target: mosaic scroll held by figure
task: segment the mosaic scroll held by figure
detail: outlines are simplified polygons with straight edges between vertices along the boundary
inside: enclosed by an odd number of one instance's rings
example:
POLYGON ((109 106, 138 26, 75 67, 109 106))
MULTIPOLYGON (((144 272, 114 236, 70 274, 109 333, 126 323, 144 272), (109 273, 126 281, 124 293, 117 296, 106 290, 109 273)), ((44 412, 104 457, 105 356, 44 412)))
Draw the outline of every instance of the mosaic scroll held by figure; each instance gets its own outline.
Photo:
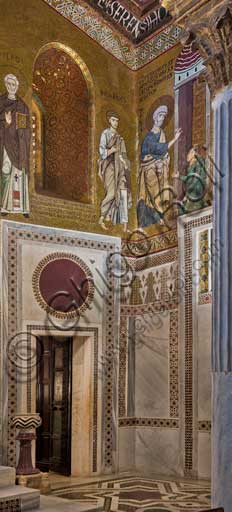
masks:
POLYGON ((103 229, 107 229, 105 222, 110 220, 112 224, 123 224, 125 233, 127 231, 128 223, 128 209, 132 207, 132 203, 130 177, 130 162, 127 156, 126 146, 124 140, 117 131, 119 122, 119 117, 117 113, 113 112, 108 112, 106 116, 109 126, 102 133, 100 139, 99 150, 100 158, 98 162, 98 170, 99 176, 103 183, 105 192, 105 196, 101 204, 101 211, 99 223, 103 229))
POLYGON ((171 141, 167 141, 164 129, 162 127, 165 120, 168 114, 168 105, 162 104, 155 109, 152 116, 153 122, 153 126, 150 131, 146 134, 142 142, 140 160, 140 169, 138 181, 138 198, 137 209, 138 223, 140 227, 146 227, 152 224, 159 224, 164 225, 163 215, 170 201, 170 158, 169 151, 174 144, 176 144, 182 133, 181 127, 177 129, 175 134, 171 141))
POLYGON ((0 96, 0 157, 1 179, 1 214, 14 213, 21 213, 28 216, 29 210, 29 204, 28 181, 30 154, 30 119, 29 110, 26 104, 17 94, 18 89, 20 84, 18 78, 13 74, 9 73, 4 78, 4 82, 7 92, 0 96))

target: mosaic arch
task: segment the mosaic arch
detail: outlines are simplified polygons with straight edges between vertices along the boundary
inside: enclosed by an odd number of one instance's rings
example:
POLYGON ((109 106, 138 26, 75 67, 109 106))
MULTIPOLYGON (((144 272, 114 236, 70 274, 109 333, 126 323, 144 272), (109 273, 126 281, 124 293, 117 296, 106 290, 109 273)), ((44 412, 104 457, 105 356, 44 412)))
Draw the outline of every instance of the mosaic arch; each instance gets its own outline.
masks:
POLYGON ((80 57, 71 49, 59 43, 50 43, 42 48, 36 58, 33 71, 33 137, 35 141, 34 148, 34 173, 35 189, 37 193, 86 204, 93 202, 93 187, 91 165, 93 129, 93 114, 94 96, 92 79, 87 67, 80 57))

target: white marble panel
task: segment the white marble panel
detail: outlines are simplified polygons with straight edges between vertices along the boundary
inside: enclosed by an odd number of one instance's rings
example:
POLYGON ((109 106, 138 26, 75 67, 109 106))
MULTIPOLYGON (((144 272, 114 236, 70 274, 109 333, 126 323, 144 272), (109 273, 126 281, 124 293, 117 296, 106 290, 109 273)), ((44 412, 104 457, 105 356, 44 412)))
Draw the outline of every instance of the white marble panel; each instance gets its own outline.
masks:
POLYGON ((72 376, 72 419, 71 458, 71 474, 77 476, 83 476, 91 473, 91 448, 92 428, 91 424, 93 404, 92 388, 91 349, 93 342, 92 337, 76 337, 73 341, 73 353, 72 376))
POLYGON ((136 469, 143 472, 153 471, 161 475, 176 475, 180 476, 183 475, 183 454, 181 454, 180 445, 180 431, 175 429, 146 428, 138 427, 136 430, 136 469))
POLYGON ((211 436, 209 432, 199 432, 198 435, 198 476, 199 478, 203 478, 210 479, 211 475, 211 436))
POLYGON ((168 312, 166 316, 160 317, 158 321, 155 318, 153 323, 152 319, 146 322, 146 317, 140 320, 141 329, 136 333, 136 337, 140 336, 141 340, 141 345, 136 344, 135 367, 135 415, 138 417, 154 417, 169 418, 169 332, 170 316, 168 312))
POLYGON ((119 472, 124 471, 135 470, 135 428, 119 428, 119 437, 118 435, 119 443, 119 472))
POLYGON ((4 488, 2 487, 7 487, 11 486, 15 484, 16 472, 15 468, 11 467, 4 466, 0 466, 0 489, 4 488))
POLYGON ((202 305, 198 307, 198 420, 210 420, 211 418, 211 346, 211 305, 202 305))

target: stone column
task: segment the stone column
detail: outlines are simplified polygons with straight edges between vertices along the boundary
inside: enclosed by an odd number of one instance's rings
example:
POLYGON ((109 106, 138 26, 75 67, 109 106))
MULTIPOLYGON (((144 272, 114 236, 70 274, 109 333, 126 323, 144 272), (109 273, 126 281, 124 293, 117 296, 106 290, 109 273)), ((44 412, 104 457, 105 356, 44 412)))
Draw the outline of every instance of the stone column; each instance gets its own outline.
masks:
POLYGON ((232 86, 229 86, 217 94, 213 102, 214 116, 214 152, 215 166, 214 173, 216 180, 214 195, 214 249, 213 272, 213 302, 212 357, 212 503, 214 507, 224 507, 225 512, 231 512, 232 500, 232 376, 232 86))

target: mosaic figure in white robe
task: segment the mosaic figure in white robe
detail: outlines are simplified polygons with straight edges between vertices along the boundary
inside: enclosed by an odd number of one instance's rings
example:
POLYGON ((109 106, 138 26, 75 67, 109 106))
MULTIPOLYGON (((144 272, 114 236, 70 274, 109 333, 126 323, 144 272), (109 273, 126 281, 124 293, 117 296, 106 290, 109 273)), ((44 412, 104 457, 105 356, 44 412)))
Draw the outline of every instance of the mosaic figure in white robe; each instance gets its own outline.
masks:
POLYGON ((15 75, 7 74, 4 80, 7 92, 0 97, 0 158, 1 180, 1 213, 22 213, 28 216, 29 210, 28 177, 29 169, 30 147, 30 121, 29 110, 26 104, 16 94, 20 83, 15 75))
POLYGON ((128 210, 132 205, 130 178, 130 163, 128 159, 124 139, 117 133, 119 118, 116 113, 111 112, 106 115, 110 126, 102 132, 99 147, 100 158, 98 163, 99 175, 104 185, 105 192, 105 196, 101 204, 101 214, 99 223, 103 229, 107 229, 104 221, 110 221, 114 224, 124 224, 124 231, 127 231, 128 221, 128 210))

